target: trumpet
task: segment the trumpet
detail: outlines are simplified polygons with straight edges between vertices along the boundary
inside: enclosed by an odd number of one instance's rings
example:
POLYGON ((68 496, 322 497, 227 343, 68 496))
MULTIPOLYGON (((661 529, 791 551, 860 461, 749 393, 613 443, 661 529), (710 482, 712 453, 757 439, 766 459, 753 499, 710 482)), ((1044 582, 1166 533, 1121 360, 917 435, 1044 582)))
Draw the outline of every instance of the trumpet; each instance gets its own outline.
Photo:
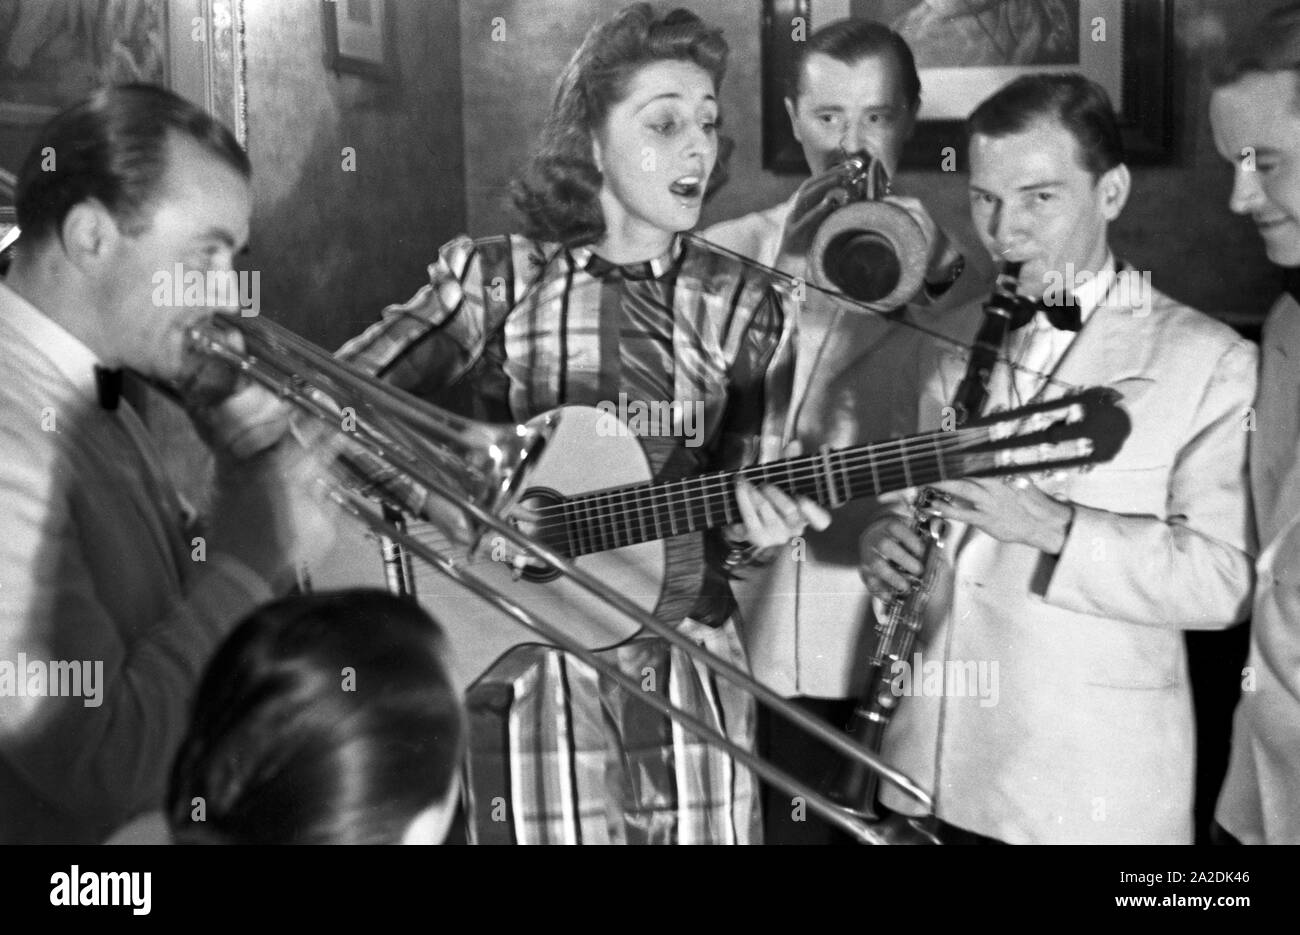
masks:
POLYGON ((849 201, 824 219, 816 232, 808 256, 810 282, 819 287, 837 292, 884 312, 891 311, 911 300, 922 287, 927 264, 928 244, 920 225, 904 210, 882 199, 889 189, 884 169, 878 159, 857 155, 847 156, 836 168, 840 175, 839 187, 845 191, 849 201))
MULTIPOLYGON (((406 530, 394 516, 418 519, 430 496, 454 505, 472 528, 469 552, 490 538, 494 545, 508 543, 529 560, 543 565, 596 599, 604 612, 625 620, 631 632, 651 631, 846 757, 881 775, 930 812, 931 798, 914 781, 832 727, 798 709, 734 665, 696 645, 646 609, 570 560, 551 538, 527 535, 508 517, 561 424, 563 412, 547 414, 522 425, 488 425, 454 415, 335 359, 331 354, 268 319, 221 316, 188 332, 188 348, 199 360, 260 384, 294 407, 296 422, 304 418, 334 435, 339 447, 325 489, 327 498, 378 536, 386 547, 396 545, 486 602, 516 628, 523 627, 588 664, 628 692, 793 796, 799 796, 813 810, 863 843, 889 843, 879 830, 802 781, 773 766, 702 721, 653 693, 598 655, 565 624, 549 619, 511 598, 449 542, 440 548, 406 530)), ((190 392, 213 382, 210 374, 190 381, 190 392)), ((406 576, 398 573, 391 577, 399 587, 406 576)), ((516 643, 529 641, 521 631, 516 643)))

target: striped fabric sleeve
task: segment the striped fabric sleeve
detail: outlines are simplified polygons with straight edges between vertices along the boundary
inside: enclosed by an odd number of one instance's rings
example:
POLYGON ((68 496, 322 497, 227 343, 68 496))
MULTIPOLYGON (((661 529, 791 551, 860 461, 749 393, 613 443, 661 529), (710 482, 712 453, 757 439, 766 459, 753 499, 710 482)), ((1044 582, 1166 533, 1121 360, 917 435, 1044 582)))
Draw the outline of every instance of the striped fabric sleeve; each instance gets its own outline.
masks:
POLYGON ((775 286, 768 286, 745 326, 746 331, 729 374, 731 390, 721 440, 721 465, 728 467, 739 467, 780 458, 788 435, 788 413, 793 384, 794 362, 793 318, 786 314, 783 293, 775 286))
MULTIPOLYGON (((417 396, 428 398, 462 378, 481 354, 485 339, 484 306, 479 285, 478 247, 472 239, 465 235, 446 244, 428 269, 430 281, 406 302, 385 307, 381 319, 342 347, 336 357, 417 396)), ((410 514, 428 516, 428 492, 358 446, 343 456, 355 475, 366 480, 360 492, 388 501, 410 514)))
POLYGON ((406 302, 385 307, 380 320, 339 349, 336 356, 407 391, 427 397, 460 378, 481 354, 486 337, 485 312, 480 281, 477 244, 466 235, 447 243, 428 269, 430 281, 406 302))

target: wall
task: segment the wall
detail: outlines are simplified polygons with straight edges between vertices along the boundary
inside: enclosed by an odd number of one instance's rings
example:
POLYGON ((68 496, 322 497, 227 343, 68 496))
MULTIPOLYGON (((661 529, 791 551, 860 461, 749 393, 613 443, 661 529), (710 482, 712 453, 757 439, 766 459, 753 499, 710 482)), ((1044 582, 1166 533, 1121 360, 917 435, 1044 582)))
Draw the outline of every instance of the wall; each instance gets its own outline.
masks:
POLYGON ((391 85, 328 70, 324 63, 322 4, 316 0, 251 0, 244 4, 249 152, 254 167, 255 209, 248 266, 261 271, 263 305, 269 314, 310 339, 332 348, 374 320, 383 305, 406 298, 427 280, 425 268, 440 244, 465 227, 464 159, 458 0, 396 0, 396 48, 400 79, 391 85), (356 172, 343 171, 343 147, 354 147, 356 172))
MULTIPOLYGON (((1140 269, 1150 270, 1156 287, 1207 311, 1233 320, 1258 319, 1278 290, 1278 277, 1267 264, 1252 225, 1226 211, 1231 172, 1214 151, 1207 119, 1208 67, 1222 33, 1241 25, 1240 5, 1226 0, 1177 0, 1174 5, 1175 43, 1172 77, 1179 155, 1175 165, 1134 169, 1134 196, 1113 231, 1116 252, 1140 269)), ((510 229, 515 223, 503 197, 506 183, 524 160, 547 109, 558 73, 591 24, 623 7, 623 0, 474 0, 461 10, 461 54, 464 62, 467 220, 471 231, 482 234, 510 229), (505 41, 492 41, 493 17, 504 20, 505 41)), ((726 130, 737 141, 730 182, 706 208, 703 224, 767 207, 786 197, 799 183, 796 177, 776 175, 761 169, 760 0, 718 0, 708 3, 686 3, 723 28, 733 53, 721 100, 726 130)), ((961 173, 911 172, 904 184, 924 195, 934 214, 974 252, 979 248, 969 223, 965 179, 961 173)), ((1280 0, 1266 0, 1250 7, 1261 12, 1280 0)))
MULTIPOLYGON (((317 0, 244 0, 247 146, 253 169, 254 209, 249 248, 239 265, 259 273, 263 313, 323 347, 333 349, 377 319, 383 305, 406 299, 427 280, 426 267, 439 245, 465 227, 464 158, 458 0, 396 0, 396 56, 400 78, 390 85, 325 68, 322 4, 317 0), (343 171, 343 147, 355 149, 355 172, 343 171)), ((162 447, 164 463, 178 488, 194 504, 206 502, 212 461, 180 410, 153 399, 147 417, 162 447)), ((183 0, 172 4, 173 25, 185 26, 198 0, 183 0)), ((202 97, 201 75, 180 91, 202 97)))

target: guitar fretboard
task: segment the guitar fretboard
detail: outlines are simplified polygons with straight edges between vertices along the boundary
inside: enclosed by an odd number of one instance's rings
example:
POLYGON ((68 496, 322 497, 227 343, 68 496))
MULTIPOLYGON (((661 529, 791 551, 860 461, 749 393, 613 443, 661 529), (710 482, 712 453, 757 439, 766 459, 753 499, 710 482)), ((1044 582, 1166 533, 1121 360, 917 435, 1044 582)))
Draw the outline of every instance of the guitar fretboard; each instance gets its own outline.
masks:
POLYGON ((972 473, 970 448, 989 438, 985 429, 966 429, 956 432, 942 432, 852 448, 817 453, 749 467, 736 472, 719 472, 672 481, 604 491, 568 499, 562 503, 563 531, 548 521, 547 542, 574 557, 700 531, 741 521, 733 483, 740 476, 756 485, 774 485, 793 497, 805 497, 832 508, 848 501, 972 473))

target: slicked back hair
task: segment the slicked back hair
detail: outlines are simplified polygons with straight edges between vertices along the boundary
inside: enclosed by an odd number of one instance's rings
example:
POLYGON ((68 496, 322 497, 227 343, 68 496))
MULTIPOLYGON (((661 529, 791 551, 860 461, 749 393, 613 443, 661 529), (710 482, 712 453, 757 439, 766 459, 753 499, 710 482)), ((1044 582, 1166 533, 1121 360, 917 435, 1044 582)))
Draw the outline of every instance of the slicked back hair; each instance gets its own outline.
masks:
POLYGON ((1046 120, 1060 123, 1075 137, 1082 165, 1095 179, 1124 161, 1123 143, 1117 119, 1108 96, 1101 86, 1080 74, 1069 73, 1027 74, 1011 82, 982 102, 967 119, 968 136, 982 135, 997 138, 1022 132, 1038 121, 1046 120))
POLYGON ((168 822, 177 843, 399 843, 414 817, 447 797, 462 763, 466 730, 461 700, 448 675, 442 630, 416 603, 377 590, 358 589, 290 597, 267 604, 245 619, 215 654, 199 685, 191 725, 174 763, 167 804, 168 822), (204 814, 196 821, 195 802, 202 801, 204 814))
POLYGON ((839 20, 817 30, 804 42, 799 44, 799 50, 786 79, 786 96, 796 103, 802 91, 803 75, 808 58, 814 54, 822 54, 850 66, 866 58, 889 57, 895 66, 906 101, 913 112, 919 108, 921 85, 912 51, 902 36, 886 25, 872 20, 856 18, 839 20))
POLYGON ((146 229, 167 168, 167 141, 171 134, 191 140, 246 179, 252 174, 247 155, 226 127, 200 108, 164 88, 142 84, 107 86, 55 116, 40 131, 20 170, 15 192, 15 207, 22 240, 29 243, 57 234, 70 209, 91 198, 103 204, 127 234, 139 234, 146 229))

